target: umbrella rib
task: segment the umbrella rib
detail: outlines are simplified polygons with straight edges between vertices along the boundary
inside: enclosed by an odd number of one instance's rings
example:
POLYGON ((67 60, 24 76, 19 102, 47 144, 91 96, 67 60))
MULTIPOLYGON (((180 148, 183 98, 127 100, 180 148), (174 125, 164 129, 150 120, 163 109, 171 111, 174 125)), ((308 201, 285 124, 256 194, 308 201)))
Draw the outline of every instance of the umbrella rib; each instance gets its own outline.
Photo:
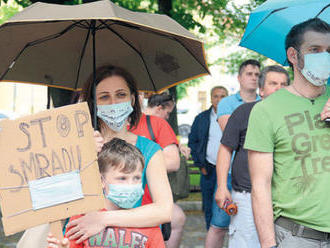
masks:
POLYGON ((78 83, 81 67, 82 61, 85 54, 86 48, 90 34, 91 29, 88 29, 88 30, 84 43, 82 51, 80 57, 79 61, 79 65, 78 69, 77 76, 75 84, 75 89, 77 89, 78 83))
POLYGON ((315 17, 316 18, 326 9, 330 6, 330 4, 326 5, 315 17))
POLYGON ((75 23, 69 26, 60 32, 59 33, 50 35, 45 37, 38 40, 33 41, 28 43, 27 45, 33 46, 44 42, 52 39, 55 39, 63 35, 70 30, 76 26, 79 26, 80 22, 76 23, 75 23))
POLYGON ((124 38, 117 32, 114 30, 106 23, 102 20, 99 21, 103 24, 104 24, 105 27, 111 31, 127 44, 129 46, 139 55, 142 60, 149 77, 149 79, 150 79, 154 89, 154 91, 157 91, 157 89, 153 80, 147 66, 146 67, 146 63, 141 53, 133 46, 124 38))
POLYGON ((28 47, 36 45, 49 40, 58 38, 73 28, 74 26, 79 25, 80 22, 75 22, 75 23, 66 28, 62 31, 59 33, 50 35, 34 41, 27 43, 23 48, 16 56, 10 65, 7 69, 0 77, 0 81, 3 80, 3 79, 8 72, 9 70, 13 68, 16 62, 16 61, 21 55, 28 47))
POLYGON ((188 53, 192 55, 197 62, 208 72, 209 72, 208 68, 198 60, 196 56, 191 52, 190 51, 180 40, 175 37, 171 36, 168 36, 164 34, 150 30, 145 30, 141 28, 133 26, 123 22, 117 21, 118 22, 114 22, 113 25, 115 24, 137 29, 140 31, 145 32, 147 32, 164 37, 164 38, 171 39, 176 42, 180 44, 188 53))
POLYGON ((261 24, 266 21, 266 19, 270 18, 268 17, 275 13, 282 10, 288 8, 286 7, 282 7, 284 8, 280 8, 272 11, 260 22, 258 24, 245 38, 244 40, 246 40, 250 37, 248 36, 251 36, 256 29, 258 29, 261 24))

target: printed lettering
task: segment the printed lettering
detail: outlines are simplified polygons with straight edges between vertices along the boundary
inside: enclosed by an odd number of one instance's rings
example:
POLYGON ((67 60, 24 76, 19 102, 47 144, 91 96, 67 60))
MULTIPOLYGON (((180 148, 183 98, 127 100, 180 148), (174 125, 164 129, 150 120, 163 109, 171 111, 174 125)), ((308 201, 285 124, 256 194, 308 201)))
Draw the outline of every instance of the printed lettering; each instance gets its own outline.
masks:
POLYGON ((118 230, 119 234, 119 244, 118 248, 129 248, 129 245, 125 243, 126 230, 120 229, 118 230))
POLYGON ((97 246, 101 247, 102 243, 103 232, 101 232, 89 238, 89 246, 97 246))
POLYGON ((131 247, 129 248, 138 248, 142 246, 142 241, 143 235, 142 235, 139 233, 135 232, 131 232, 131 247))
POLYGON ((117 244, 115 232, 113 228, 107 228, 104 236, 104 240, 102 246, 105 247, 117 247, 117 244))
POLYGON ((311 146, 310 142, 308 142, 309 137, 308 135, 304 133, 302 133, 295 135, 292 139, 291 145, 292 147, 293 152, 294 152, 297 154, 305 154, 311 152, 311 146))
POLYGON ((330 156, 325 156, 322 160, 322 167, 325 171, 330 172, 330 156))
POLYGON ((311 117, 309 111, 304 111, 308 125, 310 131, 311 129, 311 131, 314 130, 314 129, 311 117))
POLYGON ((299 125, 303 123, 304 122, 304 118, 303 114, 299 113, 295 113, 284 117, 289 133, 289 135, 293 135, 294 133, 293 127, 294 129, 294 127, 299 125))

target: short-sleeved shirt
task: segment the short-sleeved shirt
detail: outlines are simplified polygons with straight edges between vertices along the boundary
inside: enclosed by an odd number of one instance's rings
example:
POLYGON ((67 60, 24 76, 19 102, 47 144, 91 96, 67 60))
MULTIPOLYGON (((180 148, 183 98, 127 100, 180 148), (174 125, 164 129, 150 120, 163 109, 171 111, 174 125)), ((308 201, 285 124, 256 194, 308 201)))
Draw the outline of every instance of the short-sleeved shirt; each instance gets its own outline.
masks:
POLYGON ((325 121, 321 121, 320 114, 324 107, 330 96, 330 88, 328 85, 324 94, 313 100, 298 96, 291 93, 285 89, 281 89, 255 105, 250 115, 245 145, 246 149, 260 152, 273 153, 272 198, 273 202, 274 218, 277 219, 280 215, 289 218, 302 225, 321 231, 330 232, 330 213, 329 209, 330 203, 329 191, 330 187, 330 128, 325 121))
MULTIPOLYGON (((173 130, 166 120, 163 119, 156 116, 150 116, 150 121, 155 138, 155 142, 160 146, 164 148, 169 145, 173 144, 178 145, 178 142, 175 134, 173 130)), ((141 136, 145 137, 150 140, 152 140, 148 127, 146 117, 145 113, 144 115, 143 113, 137 126, 137 127, 131 130, 130 131, 135 134, 141 136)), ((143 197, 142 205, 152 203, 152 200, 148 186, 146 186, 145 189, 145 193, 143 197)))
POLYGON ((236 191, 244 191, 251 192, 251 184, 249 172, 248 167, 248 161, 247 150, 243 148, 247 129, 248 125, 248 121, 250 113, 253 107, 257 102, 250 102, 252 103, 247 103, 240 106, 233 112, 228 121, 221 140, 221 143, 229 147, 234 151, 236 151, 234 158, 232 162, 232 188, 236 191))
POLYGON ((143 188, 145 189, 144 194, 142 199, 136 203, 135 207, 136 207, 149 203, 153 202, 152 201, 147 184, 146 172, 150 160, 154 155, 157 151, 161 150, 161 147, 156 143, 144 137, 138 135, 136 143, 136 147, 140 150, 144 157, 145 163, 145 164, 142 175, 142 180, 143 188))
MULTIPOLYGON (((99 233, 87 239, 83 242, 79 244, 75 244, 75 240, 70 240, 70 248, 115 248, 130 247, 153 248, 165 248, 165 246, 161 232, 159 227, 138 228, 120 227, 107 227, 99 233)), ((80 218, 83 215, 78 215, 69 219, 72 220, 80 218)), ((69 231, 70 229, 66 230, 69 231)))
MULTIPOLYGON (((169 145, 174 144, 178 145, 178 142, 175 134, 173 130, 167 121, 159 117, 155 116, 150 116, 150 121, 155 138, 155 142, 161 146, 163 148, 164 148, 169 145)), ((149 132, 146 119, 146 115, 144 114, 143 113, 138 124, 136 128, 129 130, 133 133, 137 135, 143 136, 151 140, 150 132, 149 132)))
MULTIPOLYGON (((244 103, 245 103, 242 98, 239 91, 236 94, 228 96, 224 98, 218 103, 217 110, 217 118, 218 118, 224 115, 231 115, 236 108, 244 103)), ((259 95, 256 96, 256 101, 261 99, 259 95)))

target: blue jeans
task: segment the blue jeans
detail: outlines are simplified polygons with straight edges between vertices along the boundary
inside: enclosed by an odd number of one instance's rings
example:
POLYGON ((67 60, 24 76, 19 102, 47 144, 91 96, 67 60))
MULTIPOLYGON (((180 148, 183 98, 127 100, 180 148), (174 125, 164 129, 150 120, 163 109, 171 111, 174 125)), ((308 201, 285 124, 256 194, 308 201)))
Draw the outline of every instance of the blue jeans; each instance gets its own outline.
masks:
MULTIPOLYGON (((220 228, 228 228, 230 221, 230 216, 223 210, 219 208, 215 200, 215 198, 213 194, 212 201, 213 201, 212 206, 212 214, 211 223, 210 223, 213 227, 220 228)), ((229 191, 231 191, 232 188, 231 183, 231 175, 229 172, 227 180, 227 186, 229 191)), ((217 186, 217 184, 216 183, 214 192, 216 192, 217 186)))
POLYGON ((212 216, 212 205, 215 191, 216 181, 216 169, 208 166, 207 170, 208 174, 206 175, 201 174, 200 180, 200 184, 202 196, 202 208, 204 213, 207 231, 209 228, 212 216))

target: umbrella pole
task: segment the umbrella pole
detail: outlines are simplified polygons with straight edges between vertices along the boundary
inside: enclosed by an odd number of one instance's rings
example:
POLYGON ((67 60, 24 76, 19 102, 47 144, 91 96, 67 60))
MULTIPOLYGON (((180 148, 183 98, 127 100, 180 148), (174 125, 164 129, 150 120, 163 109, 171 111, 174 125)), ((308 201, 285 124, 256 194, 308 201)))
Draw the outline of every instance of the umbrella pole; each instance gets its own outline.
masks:
POLYGON ((94 20, 91 21, 92 36, 93 48, 92 46, 93 52, 93 84, 92 91, 94 101, 93 102, 93 122, 94 130, 97 130, 97 112, 96 93, 96 54, 95 43, 96 25, 96 21, 94 20))

